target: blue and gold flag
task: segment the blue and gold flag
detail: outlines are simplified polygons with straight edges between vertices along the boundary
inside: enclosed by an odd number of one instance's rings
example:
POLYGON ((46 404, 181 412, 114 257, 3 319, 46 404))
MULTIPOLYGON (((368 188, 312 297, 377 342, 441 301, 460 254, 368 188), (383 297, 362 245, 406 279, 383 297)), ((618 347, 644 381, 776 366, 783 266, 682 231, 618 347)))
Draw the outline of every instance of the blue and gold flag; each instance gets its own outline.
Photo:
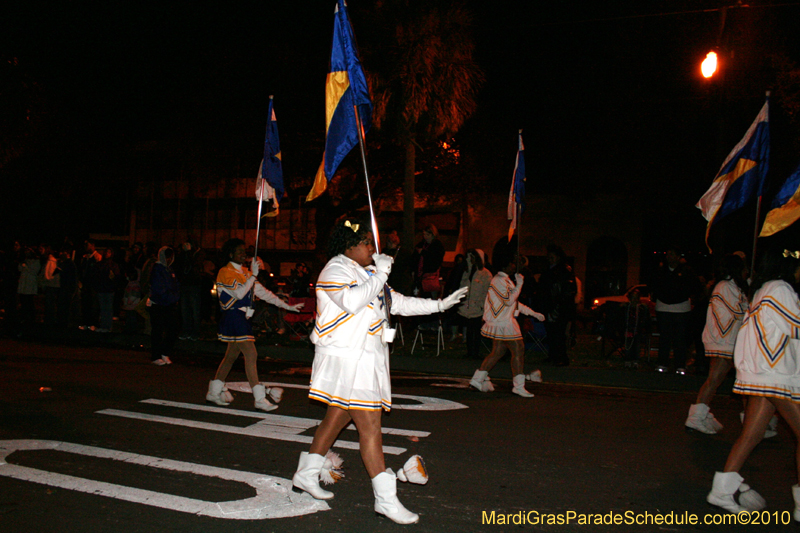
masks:
POLYGON ((525 195, 525 181, 526 179, 525 172, 524 147, 520 129, 518 143, 518 149, 515 166, 514 174, 512 180, 512 184, 509 196, 507 216, 510 221, 511 221, 508 234, 508 241, 510 242, 518 224, 518 216, 524 209, 525 205, 524 201, 525 195))
POLYGON ((769 129, 768 114, 769 97, 744 137, 729 154, 709 189, 701 198, 696 205, 701 210, 704 217, 708 222, 706 234, 706 243, 708 246, 708 236, 712 225, 727 215, 742 207, 752 199, 762 195, 768 167, 769 151, 769 129))
POLYGON ((273 97, 270 96, 263 158, 257 175, 256 198, 263 199, 262 216, 277 216, 279 203, 285 193, 282 168, 282 159, 276 118, 273 106, 273 97))
POLYGON ((326 87, 326 145, 322 163, 316 175, 313 187, 306 198, 309 202, 324 192, 342 160, 358 142, 358 126, 354 106, 358 106, 359 115, 365 133, 370 127, 372 107, 366 79, 361 66, 351 25, 348 16, 344 0, 338 0, 335 12, 334 31, 330 66, 326 87))
POLYGON ((800 166, 788 177, 788 178, 774 199, 771 205, 771 209, 767 215, 759 236, 764 237, 772 235, 784 229, 794 223, 800 216, 800 166))

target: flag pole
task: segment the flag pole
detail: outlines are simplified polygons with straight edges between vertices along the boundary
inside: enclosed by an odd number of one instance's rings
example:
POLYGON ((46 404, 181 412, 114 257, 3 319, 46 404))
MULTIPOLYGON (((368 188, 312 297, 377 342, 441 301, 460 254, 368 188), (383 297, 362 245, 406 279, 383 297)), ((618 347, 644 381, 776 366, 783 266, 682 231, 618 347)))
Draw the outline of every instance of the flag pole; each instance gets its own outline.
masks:
POLYGON ((380 242, 375 214, 374 213, 373 204, 371 194, 367 164, 366 159, 364 137, 363 124, 361 120, 357 105, 353 106, 356 119, 360 151, 366 183, 366 189, 370 214, 372 231, 373 235, 376 252, 381 254, 380 242))
MULTIPOLYGON (((265 161, 262 161, 261 176, 259 186, 259 199, 257 211, 257 215, 256 234, 254 248, 254 254, 253 258, 258 264, 258 249, 260 233, 260 221, 261 221, 265 179, 263 170, 265 161)), ((271 112, 273 100, 273 95, 270 95, 269 100, 270 98, 268 117, 268 126, 272 114, 271 112)), ((250 292, 251 300, 251 304, 253 306, 254 284, 250 292)))
MULTIPOLYGON (((518 201, 516 206, 517 212, 517 225, 516 229, 517 235, 517 263, 520 263, 520 254, 521 232, 521 203, 518 201)), ((518 144, 520 138, 521 140, 522 129, 518 129, 518 144)), ((517 272, 520 272, 522 266, 518 264, 517 272)), ((519 152, 519 146, 518 148, 518 154, 519 152)), ((516 176, 514 178, 516 181, 516 176)), ((519 162, 516 163, 519 164, 519 162)))
MULTIPOLYGON (((380 242, 376 218, 374 212, 373 203, 371 195, 365 149, 363 125, 360 116, 357 105, 353 105, 358 133, 360 152, 365 176, 366 188, 369 206, 372 230, 376 253, 381 254, 380 242)), ((384 297, 387 326, 390 330, 392 328, 391 313, 390 314, 388 295, 384 297)))
MULTIPOLYGON (((757 202, 756 212, 754 226, 754 231, 751 260, 750 274, 753 278, 755 270, 755 258, 757 245, 757 241, 759 234, 759 222, 762 203, 762 196, 760 193, 757 202)), ((769 99, 772 91, 766 90, 766 98, 769 99)), ((765 175, 763 179, 767 179, 765 175)), ((762 189, 763 187, 763 180, 762 182, 762 189)))

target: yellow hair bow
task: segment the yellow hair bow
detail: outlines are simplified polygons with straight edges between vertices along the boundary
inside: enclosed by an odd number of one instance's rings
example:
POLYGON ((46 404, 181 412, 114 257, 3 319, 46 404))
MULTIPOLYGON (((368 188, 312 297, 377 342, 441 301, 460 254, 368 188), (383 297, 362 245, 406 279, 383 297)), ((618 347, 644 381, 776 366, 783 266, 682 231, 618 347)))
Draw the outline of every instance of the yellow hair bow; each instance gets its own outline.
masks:
POLYGON ((344 224, 346 227, 351 228, 354 232, 358 232, 359 226, 359 224, 351 224, 349 220, 346 220, 344 224))
POLYGON ((783 257, 786 258, 791 257, 795 259, 800 259, 800 251, 791 251, 787 249, 785 249, 783 253, 783 257))

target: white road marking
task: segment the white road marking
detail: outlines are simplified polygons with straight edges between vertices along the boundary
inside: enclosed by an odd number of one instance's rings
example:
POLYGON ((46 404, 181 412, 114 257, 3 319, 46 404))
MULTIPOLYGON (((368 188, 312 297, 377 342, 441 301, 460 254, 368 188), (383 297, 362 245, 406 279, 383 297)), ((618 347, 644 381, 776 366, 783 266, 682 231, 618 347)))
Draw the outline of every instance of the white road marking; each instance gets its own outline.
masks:
POLYGON ((0 441, 0 475, 12 478, 80 492, 192 514, 216 518, 253 520, 299 516, 330 509, 324 501, 316 500, 306 493, 296 494, 291 491, 292 481, 277 477, 171 460, 119 451, 56 441, 20 440, 0 441), (256 497, 233 501, 210 502, 50 472, 8 463, 6 458, 17 450, 57 450, 74 454, 108 459, 178 472, 188 472, 199 475, 244 483, 254 488, 256 492, 256 497))
MULTIPOLYGON (((410 395, 396 394, 392 394, 392 399, 405 399, 420 402, 416 404, 404 404, 392 403, 392 409, 405 410, 438 411, 462 409, 467 409, 469 406, 456 402, 433 397, 410 395)), ((227 382, 226 385, 229 390, 247 393, 252 393, 251 389, 248 382, 227 382)), ((309 389, 309 385, 303 385, 291 383, 269 382, 265 382, 264 385, 284 388, 309 389)), ((449 378, 426 378, 429 379, 451 379, 449 378)), ((459 385, 443 385, 456 387, 459 385)), ((456 377, 453 381, 459 381, 456 377)))
MULTIPOLYGON (((114 409, 105 409, 96 412, 100 414, 167 424, 248 436, 301 443, 310 445, 314 437, 305 435, 298 435, 306 428, 297 428, 269 425, 262 421, 246 427, 239 427, 163 416, 145 413, 140 413, 114 409)), ((345 449, 359 450, 359 443, 339 439, 334 442, 333 447, 345 449)), ((392 446, 383 446, 384 454, 399 455, 403 453, 408 449, 392 446)))
MULTIPOLYGON (((228 408, 186 403, 155 399, 147 399, 140 402, 148 404, 182 408, 206 412, 213 412, 262 419, 264 424, 278 427, 299 428, 306 430, 318 426, 321 421, 319 420, 252 411, 244 411, 228 408)), ((431 432, 382 427, 382 433, 403 436, 429 437, 431 432)), ((351 424, 344 429, 356 430, 355 425, 351 424)))

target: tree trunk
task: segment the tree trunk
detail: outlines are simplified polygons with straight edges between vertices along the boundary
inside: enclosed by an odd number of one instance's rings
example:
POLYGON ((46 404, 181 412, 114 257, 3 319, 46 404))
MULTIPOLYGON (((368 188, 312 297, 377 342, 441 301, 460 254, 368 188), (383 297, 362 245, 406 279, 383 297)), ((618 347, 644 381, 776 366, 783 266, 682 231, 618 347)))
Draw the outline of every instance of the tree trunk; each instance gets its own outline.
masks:
POLYGON ((408 250, 413 250, 415 233, 415 147, 412 139, 408 139, 406 143, 403 195, 403 229, 401 246, 408 250))

